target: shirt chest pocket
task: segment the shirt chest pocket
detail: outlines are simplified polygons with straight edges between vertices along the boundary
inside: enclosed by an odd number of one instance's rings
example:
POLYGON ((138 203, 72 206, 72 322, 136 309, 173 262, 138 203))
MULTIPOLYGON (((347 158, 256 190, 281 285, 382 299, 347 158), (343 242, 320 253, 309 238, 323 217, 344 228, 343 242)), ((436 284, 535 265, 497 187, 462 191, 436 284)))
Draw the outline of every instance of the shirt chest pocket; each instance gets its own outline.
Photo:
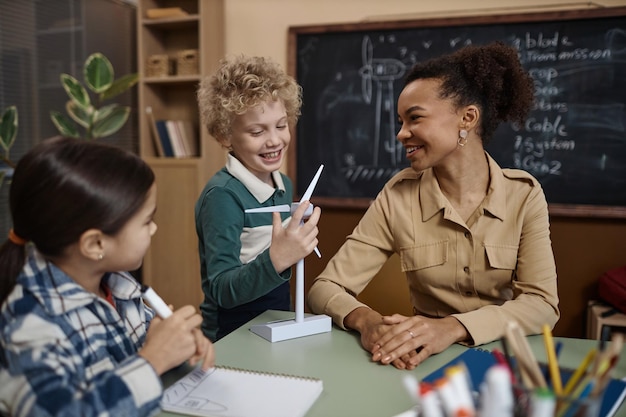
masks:
POLYGON ((484 244, 488 265, 491 268, 496 269, 515 270, 517 263, 517 258, 519 246, 515 245, 504 245, 484 244))
POLYGON ((420 245, 402 248, 400 250, 400 262, 402 271, 405 272, 420 270, 426 268, 443 265, 448 260, 448 241, 444 239, 444 241, 432 242, 420 245))

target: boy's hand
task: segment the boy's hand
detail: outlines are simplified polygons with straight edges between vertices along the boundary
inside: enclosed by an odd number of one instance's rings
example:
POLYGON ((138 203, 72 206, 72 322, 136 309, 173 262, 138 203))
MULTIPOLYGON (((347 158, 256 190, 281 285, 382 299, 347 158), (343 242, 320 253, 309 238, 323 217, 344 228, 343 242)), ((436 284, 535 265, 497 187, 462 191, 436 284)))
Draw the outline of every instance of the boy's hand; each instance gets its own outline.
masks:
POLYGON ((318 232, 317 224, 321 215, 321 208, 315 207, 310 217, 303 223, 304 214, 311 203, 304 200, 294 212, 290 221, 287 227, 283 228, 281 220, 280 213, 273 213, 273 218, 272 241, 270 248, 270 258, 275 269, 279 273, 281 273, 311 253, 318 244, 317 236, 318 232))

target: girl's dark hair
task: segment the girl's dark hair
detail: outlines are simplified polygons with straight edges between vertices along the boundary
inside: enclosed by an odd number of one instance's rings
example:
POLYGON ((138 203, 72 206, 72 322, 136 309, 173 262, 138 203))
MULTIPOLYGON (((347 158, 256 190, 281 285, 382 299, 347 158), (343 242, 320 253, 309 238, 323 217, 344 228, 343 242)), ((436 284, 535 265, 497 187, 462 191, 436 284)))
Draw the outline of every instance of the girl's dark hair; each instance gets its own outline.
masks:
POLYGON ((439 97, 453 99, 457 107, 474 104, 480 107, 482 113, 481 124, 477 131, 486 145, 499 125, 503 120, 523 124, 534 101, 534 87, 532 78, 521 65, 516 49, 498 41, 485 46, 467 46, 450 54, 415 64, 405 79, 405 85, 419 79, 438 79, 442 81, 439 97))
MULTIPOLYGON (((21 238, 30 242, 45 256, 60 256, 66 247, 78 241, 84 231, 95 228, 108 235, 115 235, 142 206, 154 181, 154 175, 150 167, 139 157, 122 149, 96 142, 70 138, 56 137, 44 141, 29 151, 17 164, 10 186, 10 207, 14 233, 21 238)), ((4 301, 15 286, 16 279, 25 263, 25 248, 8 240, 0 248, 0 304, 4 301)))

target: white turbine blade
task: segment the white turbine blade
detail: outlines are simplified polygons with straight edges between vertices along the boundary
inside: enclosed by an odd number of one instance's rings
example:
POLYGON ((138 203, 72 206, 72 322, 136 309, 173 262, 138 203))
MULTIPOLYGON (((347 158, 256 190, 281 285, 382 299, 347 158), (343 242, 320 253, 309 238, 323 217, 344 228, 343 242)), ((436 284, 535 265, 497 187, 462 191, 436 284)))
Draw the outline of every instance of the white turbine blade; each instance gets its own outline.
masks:
POLYGON ((278 205, 276 206, 264 207, 248 209, 245 210, 246 213, 253 213, 274 212, 290 212, 292 208, 288 205, 278 205))
POLYGON ((310 199, 323 169, 324 165, 322 163, 318 169, 313 179, 309 185, 307 189, 303 195, 300 201, 301 202, 305 201, 310 199))

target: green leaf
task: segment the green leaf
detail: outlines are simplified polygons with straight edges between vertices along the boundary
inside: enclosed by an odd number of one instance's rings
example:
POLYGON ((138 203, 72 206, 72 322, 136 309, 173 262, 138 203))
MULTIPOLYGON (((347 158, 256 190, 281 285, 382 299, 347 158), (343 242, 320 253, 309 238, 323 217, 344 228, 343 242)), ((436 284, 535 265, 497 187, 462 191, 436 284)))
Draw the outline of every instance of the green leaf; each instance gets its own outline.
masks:
POLYGON ((76 127, 69 119, 59 112, 55 111, 50 112, 51 119, 53 123, 61 135, 76 138, 80 138, 80 135, 76 127))
POLYGON ((126 122, 130 113, 130 107, 125 106, 121 107, 117 107, 110 112, 107 116, 95 122, 93 126, 92 133, 93 137, 96 138, 108 136, 118 131, 126 122))
POLYGON ((95 111, 94 107, 92 106, 85 108, 79 105, 71 100, 66 103, 66 110, 69 116, 80 125, 85 128, 89 128, 92 123, 92 117, 95 111))
POLYGON ((90 98, 86 89, 82 85, 79 81, 70 75, 66 74, 60 74, 61 82, 63 86, 69 97, 79 105, 85 108, 89 107, 91 103, 90 98))
POLYGON ((100 94, 110 88, 113 83, 114 77, 114 71, 111 63, 102 53, 95 53, 90 55, 85 62, 84 69, 84 76, 87 86, 93 91, 100 94))
POLYGON ((0 120, 0 144, 6 153, 8 152, 15 140, 17 135, 18 123, 18 112, 16 106, 9 106, 4 112, 0 120))
POLYGON ((93 119, 93 123, 104 119, 110 115, 119 105, 115 103, 114 103, 102 107, 94 112, 93 119))
MULTIPOLYGON (((61 74, 61 81, 71 101, 66 104, 65 109, 70 118, 85 128, 84 137, 89 139, 111 135, 116 132, 127 122, 130 112, 130 107, 121 107, 117 104, 105 106, 99 109, 92 104, 90 95, 92 91, 99 95, 99 104, 106 99, 114 97, 134 86, 139 81, 139 75, 136 73, 125 75, 115 81, 113 65, 102 53, 97 52, 90 55, 86 60, 83 67, 83 73, 86 87, 70 75, 61 74)), ((51 118, 56 127, 63 136, 81 137, 77 126, 68 118, 57 112, 51 112, 51 118)))
POLYGON ((128 90, 138 82, 139 78, 138 73, 132 73, 121 77, 114 81, 112 85, 105 91, 100 94, 100 100, 103 101, 114 97, 128 90))

